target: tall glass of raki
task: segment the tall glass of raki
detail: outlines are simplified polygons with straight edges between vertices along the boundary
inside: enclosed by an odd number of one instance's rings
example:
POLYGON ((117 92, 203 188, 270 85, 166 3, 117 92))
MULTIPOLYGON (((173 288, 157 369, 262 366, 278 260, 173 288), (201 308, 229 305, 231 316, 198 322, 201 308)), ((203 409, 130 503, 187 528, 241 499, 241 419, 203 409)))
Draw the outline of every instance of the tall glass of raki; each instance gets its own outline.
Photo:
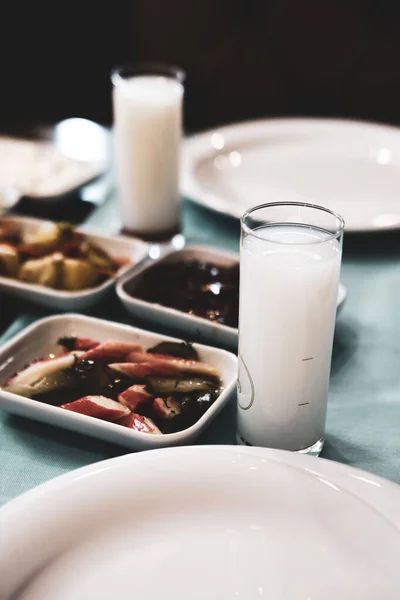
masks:
POLYGON ((132 65, 126 65, 114 70, 112 74, 113 91, 114 145, 115 164, 120 216, 123 233, 137 236, 150 241, 168 241, 181 231, 181 209, 179 187, 180 146, 182 134, 182 116, 185 74, 179 67, 146 63, 132 65))
POLYGON ((344 222, 340 216, 323 207, 299 202, 281 202, 261 205, 246 211, 241 220, 239 335, 238 405, 237 441, 242 444, 276 448, 318 455, 323 447, 332 351, 341 263, 344 222))

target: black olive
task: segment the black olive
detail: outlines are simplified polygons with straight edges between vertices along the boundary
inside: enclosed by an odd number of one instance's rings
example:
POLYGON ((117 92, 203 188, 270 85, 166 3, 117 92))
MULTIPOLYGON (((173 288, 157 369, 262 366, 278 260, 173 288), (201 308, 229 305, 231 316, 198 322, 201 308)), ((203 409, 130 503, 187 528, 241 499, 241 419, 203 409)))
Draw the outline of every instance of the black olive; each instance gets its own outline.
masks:
POLYGON ((62 346, 69 352, 75 350, 77 337, 62 337, 57 340, 57 344, 62 346))
POLYGON ((162 354, 190 360, 199 360, 198 354, 191 344, 187 342, 162 342, 151 348, 146 351, 150 353, 162 354))

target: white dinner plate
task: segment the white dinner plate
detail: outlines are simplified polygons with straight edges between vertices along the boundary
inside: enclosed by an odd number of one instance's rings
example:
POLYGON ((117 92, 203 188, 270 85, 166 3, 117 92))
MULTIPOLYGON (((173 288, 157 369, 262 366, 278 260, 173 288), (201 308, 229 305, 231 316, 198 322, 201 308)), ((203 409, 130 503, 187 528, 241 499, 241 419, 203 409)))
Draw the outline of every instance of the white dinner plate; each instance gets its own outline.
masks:
MULTIPOLYGON (((189 245, 182 249, 167 252, 154 261, 144 263, 131 272, 120 278, 116 287, 116 292, 126 309, 133 315, 163 326, 173 328, 187 339, 194 339, 236 349, 238 342, 238 329, 230 326, 211 321, 205 318, 183 312, 176 309, 153 303, 135 297, 135 283, 145 271, 152 268, 156 263, 175 262, 181 260, 195 259, 223 266, 230 266, 239 261, 239 254, 204 245, 189 245)), ((337 307, 337 314, 341 309, 347 297, 347 291, 343 284, 339 284, 337 307)), ((162 294, 159 298, 162 302, 162 294)))
POLYGON ((92 600, 128 599, 153 600, 163 598, 178 600, 258 600, 265 597, 271 600, 397 600, 400 596, 400 571, 398 565, 400 553, 400 488, 394 484, 359 470, 325 460, 274 450, 220 446, 200 446, 155 451, 121 457, 79 469, 36 488, 4 506, 0 511, 1 548, 0 553, 0 578, 3 600, 92 600))
POLYGON ((70 118, 59 122, 49 132, 43 127, 40 139, 31 139, 12 136, 0 135, 0 211, 8 211, 23 197, 32 201, 49 202, 53 203, 65 199, 69 195, 77 192, 107 173, 110 164, 109 135, 107 129, 92 121, 80 118, 70 118))
POLYGON ((344 216, 347 231, 363 231, 400 228, 400 129, 378 124, 331 119, 289 119, 263 120, 240 123, 205 132, 188 138, 183 142, 181 189, 183 195, 202 205, 239 219, 246 209, 263 203, 281 201, 306 201, 327 207, 344 216))
MULTIPOLYGON (((233 354, 221 349, 196 344, 192 346, 197 350, 200 360, 213 366, 218 370, 223 388, 216 400, 193 425, 175 433, 155 434, 144 433, 117 424, 59 408, 34 399, 23 397, 0 389, 0 409, 22 416, 97 438, 135 450, 145 450, 175 445, 192 443, 204 431, 233 396, 236 391, 237 357, 233 354)), ((102 342, 109 340, 138 343, 147 349, 163 341, 181 341, 181 340, 130 326, 72 313, 43 318, 29 326, 2 346, 0 350, 0 386, 4 385, 9 378, 36 359, 48 356, 59 338, 74 336, 91 339, 102 342)), ((0 529, 0 548, 2 542, 0 529)))

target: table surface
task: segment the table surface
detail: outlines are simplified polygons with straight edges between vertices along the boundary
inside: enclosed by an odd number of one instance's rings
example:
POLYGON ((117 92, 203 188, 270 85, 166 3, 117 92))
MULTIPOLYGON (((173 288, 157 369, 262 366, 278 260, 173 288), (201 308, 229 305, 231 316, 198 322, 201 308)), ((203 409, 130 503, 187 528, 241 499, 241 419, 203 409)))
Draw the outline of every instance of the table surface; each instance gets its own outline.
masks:
MULTIPOLYGON (((334 346, 328 409, 326 441, 322 456, 361 468, 400 483, 400 314, 397 302, 400 297, 400 232, 345 234, 342 273, 342 280, 348 291, 348 299, 337 321, 334 346)), ((126 453, 126 449, 0 411, 0 505, 25 491, 60 474, 85 465, 126 453)), ((229 250, 239 250, 239 227, 238 222, 203 209, 184 200, 184 231, 187 241, 216 245, 229 250)), ((198 444, 235 444, 235 403, 231 402, 221 413, 199 440, 198 444)), ((106 233, 114 233, 118 225, 115 203, 112 194, 104 204, 95 210, 85 222, 91 229, 106 233)), ((13 300, 17 317, 0 338, 1 343, 35 320, 51 313, 26 302, 13 300)), ((139 326, 144 324, 124 311, 115 296, 85 313, 139 326)))

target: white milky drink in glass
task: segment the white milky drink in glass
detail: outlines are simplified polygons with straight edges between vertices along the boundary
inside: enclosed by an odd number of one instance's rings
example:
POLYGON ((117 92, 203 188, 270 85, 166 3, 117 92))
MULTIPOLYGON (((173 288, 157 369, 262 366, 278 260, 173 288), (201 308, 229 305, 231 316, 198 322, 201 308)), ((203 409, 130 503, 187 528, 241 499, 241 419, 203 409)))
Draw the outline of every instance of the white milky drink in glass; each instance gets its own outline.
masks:
POLYGON ((240 260, 239 361, 238 388, 238 442, 242 443, 298 451, 302 450, 317 453, 321 450, 324 436, 330 370, 341 262, 341 236, 344 224, 341 218, 322 208, 293 203, 278 203, 247 211, 242 220, 242 236, 240 260))
POLYGON ((183 72, 174 68, 167 68, 158 72, 157 68, 142 68, 138 70, 133 67, 125 67, 114 72, 112 79, 114 85, 113 92, 115 168, 117 177, 119 203, 123 230, 150 240, 161 240, 170 238, 180 230, 179 170, 180 146, 182 132, 183 72))

